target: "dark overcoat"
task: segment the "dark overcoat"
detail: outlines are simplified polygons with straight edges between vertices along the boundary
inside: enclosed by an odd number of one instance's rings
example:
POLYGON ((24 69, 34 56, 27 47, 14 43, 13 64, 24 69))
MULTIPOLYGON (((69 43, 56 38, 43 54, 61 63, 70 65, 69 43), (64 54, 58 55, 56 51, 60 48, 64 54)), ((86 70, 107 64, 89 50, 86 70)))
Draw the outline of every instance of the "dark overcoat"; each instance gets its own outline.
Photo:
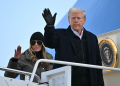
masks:
MULTIPOLYGON (((45 46, 51 48, 55 48, 55 60, 67 61, 72 62, 76 62, 76 59, 75 58, 77 53, 76 52, 75 42, 74 41, 72 33, 73 35, 73 33, 70 26, 66 29, 55 29, 54 27, 46 26, 45 29, 44 38, 45 42, 45 46)), ((86 30, 85 32, 87 44, 88 49, 89 63, 93 65, 100 65, 101 67, 102 63, 101 65, 101 60, 99 48, 97 37, 92 33, 86 30)), ((97 69, 91 68, 90 70, 91 86, 100 86, 98 85, 104 86, 103 76, 102 71, 101 69, 97 69)), ((64 66, 59 64, 54 64, 53 68, 58 68, 64 66)))

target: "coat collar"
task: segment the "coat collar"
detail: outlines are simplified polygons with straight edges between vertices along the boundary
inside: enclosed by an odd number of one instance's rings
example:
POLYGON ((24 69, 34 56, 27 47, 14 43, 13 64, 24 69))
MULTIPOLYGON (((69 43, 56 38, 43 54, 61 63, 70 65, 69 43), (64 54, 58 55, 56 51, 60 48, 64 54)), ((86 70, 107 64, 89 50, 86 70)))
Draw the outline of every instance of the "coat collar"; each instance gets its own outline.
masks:
MULTIPOLYGON (((31 60, 33 60, 33 56, 31 59, 31 55, 28 48, 24 53, 26 57, 26 59, 31 60)), ((40 58, 43 59, 45 58, 40 58)))
POLYGON ((66 31, 66 35, 72 45, 75 52, 76 54, 76 49, 74 40, 73 35, 73 33, 71 29, 71 26, 69 26, 66 31))
POLYGON ((24 53, 26 59, 31 60, 31 55, 29 51, 29 49, 27 49, 24 53))

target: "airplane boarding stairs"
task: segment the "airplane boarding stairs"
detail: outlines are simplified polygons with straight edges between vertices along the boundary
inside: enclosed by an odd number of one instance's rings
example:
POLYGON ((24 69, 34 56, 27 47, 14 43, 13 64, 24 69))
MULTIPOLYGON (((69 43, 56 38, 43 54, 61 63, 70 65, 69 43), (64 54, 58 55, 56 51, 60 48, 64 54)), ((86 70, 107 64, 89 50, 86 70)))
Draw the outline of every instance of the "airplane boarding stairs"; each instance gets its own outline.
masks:
POLYGON ((30 80, 21 80, 5 77, 1 77, 0 75, 0 86, 71 86, 71 66, 79 66, 92 68, 103 69, 118 71, 120 71, 120 68, 114 68, 101 66, 93 65, 79 63, 69 62, 61 61, 53 60, 41 59, 37 61, 35 65, 32 73, 18 70, 9 68, 0 67, 0 70, 12 72, 22 74, 24 74, 28 76, 32 76, 30 78, 30 80), (60 64, 68 65, 66 66, 52 70, 46 71, 47 72, 42 72, 41 76, 41 80, 38 75, 35 74, 37 68, 39 63, 41 62, 46 62, 60 64), (33 82, 33 78, 35 77, 37 79, 38 83, 33 82))

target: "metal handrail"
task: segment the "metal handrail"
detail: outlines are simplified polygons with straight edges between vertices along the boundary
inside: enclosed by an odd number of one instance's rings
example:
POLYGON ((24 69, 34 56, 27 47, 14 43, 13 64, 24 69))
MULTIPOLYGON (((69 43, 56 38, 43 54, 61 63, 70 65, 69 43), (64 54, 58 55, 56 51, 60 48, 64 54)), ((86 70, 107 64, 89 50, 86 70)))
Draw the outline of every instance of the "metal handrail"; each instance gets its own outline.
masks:
MULTIPOLYGON (((28 75, 32 75, 32 73, 19 70, 9 68, 1 67, 0 66, 0 70, 12 72, 21 74, 28 75)), ((41 81, 38 75, 34 74, 35 78, 37 79, 38 83, 41 83, 41 81)))
POLYGON ((28 86, 31 86, 32 81, 33 81, 34 76, 39 63, 42 62, 47 62, 51 63, 62 64, 72 66, 79 66, 92 68, 103 69, 112 70, 116 71, 120 71, 120 68, 115 68, 102 66, 95 65, 87 64, 79 63, 71 62, 63 61, 53 60, 43 59, 39 59, 36 63, 33 70, 30 80, 28 84, 28 86))

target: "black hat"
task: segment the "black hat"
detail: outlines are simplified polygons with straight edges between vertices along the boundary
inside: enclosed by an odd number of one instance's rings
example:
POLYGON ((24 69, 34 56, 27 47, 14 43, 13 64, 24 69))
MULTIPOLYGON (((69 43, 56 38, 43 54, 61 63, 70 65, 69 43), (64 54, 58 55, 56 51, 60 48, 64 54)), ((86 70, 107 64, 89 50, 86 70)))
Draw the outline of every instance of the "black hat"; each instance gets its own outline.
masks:
POLYGON ((44 41, 43 36, 44 35, 40 32, 36 32, 34 33, 33 33, 30 39, 30 43, 32 40, 41 40, 43 42, 44 41))

